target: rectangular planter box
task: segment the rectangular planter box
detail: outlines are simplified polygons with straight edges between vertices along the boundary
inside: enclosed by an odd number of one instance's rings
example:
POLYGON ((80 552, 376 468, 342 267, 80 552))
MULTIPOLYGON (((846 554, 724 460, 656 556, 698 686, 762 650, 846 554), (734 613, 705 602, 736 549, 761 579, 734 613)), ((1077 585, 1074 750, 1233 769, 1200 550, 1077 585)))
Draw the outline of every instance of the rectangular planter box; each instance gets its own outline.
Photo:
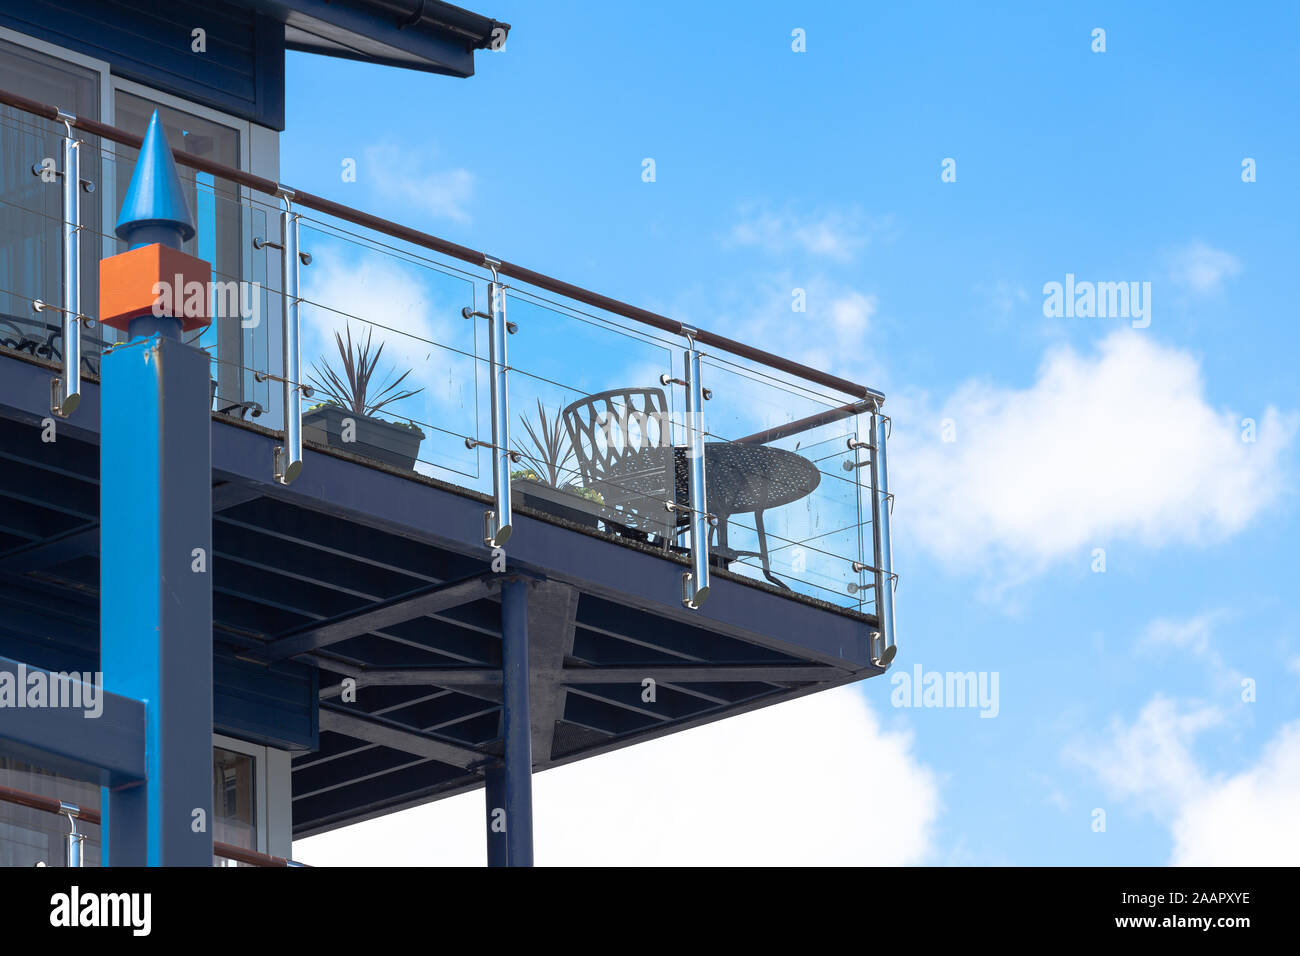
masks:
POLYGON ((312 441, 353 454, 373 459, 403 470, 413 470, 420 445, 425 436, 421 430, 389 422, 378 418, 363 416, 335 405, 326 405, 303 414, 303 440, 312 441), (354 424, 354 441, 344 441, 345 422, 349 418, 354 424))
POLYGON ((519 505, 548 513, 584 527, 596 528, 600 519, 604 516, 604 509, 596 502, 567 491, 555 488, 545 483, 526 478, 511 480, 513 499, 519 505))

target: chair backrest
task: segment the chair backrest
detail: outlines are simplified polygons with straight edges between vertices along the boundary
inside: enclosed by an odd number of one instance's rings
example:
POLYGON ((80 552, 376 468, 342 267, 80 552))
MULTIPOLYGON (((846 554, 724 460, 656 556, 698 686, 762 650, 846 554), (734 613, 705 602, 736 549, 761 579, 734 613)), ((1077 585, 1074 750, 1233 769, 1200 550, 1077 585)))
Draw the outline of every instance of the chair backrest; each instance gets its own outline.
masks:
POLYGON ((578 462, 584 485, 599 491, 609 507, 642 514, 659 526, 667 516, 662 502, 673 499, 675 485, 670 421, 665 393, 659 388, 621 388, 590 395, 565 407, 561 414, 578 462))
POLYGON ((619 471, 625 463, 650 449, 671 446, 670 424, 665 393, 659 388, 623 388, 596 393, 566 406, 561 413, 573 448, 577 456, 584 481, 601 480, 619 471))

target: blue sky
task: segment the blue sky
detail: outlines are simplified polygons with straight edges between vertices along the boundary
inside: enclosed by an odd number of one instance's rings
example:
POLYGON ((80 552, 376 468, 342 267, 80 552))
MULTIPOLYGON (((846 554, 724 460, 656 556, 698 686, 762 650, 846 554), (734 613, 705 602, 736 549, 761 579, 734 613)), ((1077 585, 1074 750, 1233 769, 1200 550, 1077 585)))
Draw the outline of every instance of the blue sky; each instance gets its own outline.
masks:
MULTIPOLYGON (((691 776, 680 789, 699 803, 733 792, 698 749, 727 745, 765 765, 728 767, 747 782, 751 813, 661 834, 680 860, 724 850, 762 820, 826 801, 848 821, 833 840, 770 837, 773 860, 1028 864, 1300 861, 1300 830, 1286 807, 1300 804, 1300 612, 1294 588, 1298 330, 1294 319, 1300 14, 1292 4, 1257 4, 1247 13, 1204 4, 891 5, 746 3, 702 15, 698 4, 498 3, 473 7, 514 26, 504 52, 478 54, 478 75, 463 81, 290 53, 281 177, 288 183, 884 389, 898 434, 893 460, 900 653, 894 669, 998 673, 999 712, 891 707, 888 674, 822 703, 800 702, 651 745, 538 777, 539 799, 579 801, 592 783, 628 802, 664 797, 633 782, 648 767, 691 776), (1134 329, 1126 318, 1045 318, 1043 285, 1071 273, 1081 280, 1150 283, 1150 326, 1134 329), (851 765, 816 786, 791 784, 808 755, 758 747, 784 710, 789 720, 840 726, 831 755, 851 765), (791 288, 808 289, 808 313, 790 313, 791 288), (880 816, 895 813, 897 837, 880 837, 880 816), (343 159, 357 159, 357 182, 340 180, 343 159), (806 31, 806 53, 790 49, 794 29, 806 31), (940 181, 946 158, 956 160, 956 182, 940 181), (1243 159, 1255 160, 1256 182, 1242 182, 1243 159), (1093 29, 1105 29, 1105 52, 1093 52, 1093 29), (643 159, 655 160, 655 182, 642 181, 643 159), (1242 441, 1243 419, 1255 421, 1254 442, 1242 441)), ((580 804, 568 819, 539 820, 539 860, 598 861, 610 841, 580 804)), ((300 844, 305 859, 402 859, 393 821, 378 821, 300 844)), ((451 835, 480 810, 460 798, 417 811, 421 825, 451 835)), ((599 818, 635 843, 651 811, 599 818)), ((425 861, 459 862, 472 848, 450 835, 425 861)))

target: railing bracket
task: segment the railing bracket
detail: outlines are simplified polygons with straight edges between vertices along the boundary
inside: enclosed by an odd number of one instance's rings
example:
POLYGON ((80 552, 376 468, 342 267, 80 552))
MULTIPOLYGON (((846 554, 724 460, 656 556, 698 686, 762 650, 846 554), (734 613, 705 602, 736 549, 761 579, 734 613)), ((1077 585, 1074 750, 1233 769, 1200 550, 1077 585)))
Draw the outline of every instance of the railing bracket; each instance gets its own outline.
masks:
POLYGON ((491 548, 502 547, 512 534, 513 528, 509 523, 498 528, 496 520, 497 513, 493 510, 485 510, 484 515, 484 543, 491 548))
POLYGON ((697 611, 703 602, 703 598, 707 595, 707 588, 703 592, 692 587, 693 575, 690 571, 682 573, 682 603, 684 607, 697 611))
MULTIPOLYGON (((464 441, 467 448, 472 449, 477 447, 492 448, 496 447, 491 442, 487 442, 467 437, 464 441)), ((510 460, 514 463, 519 463, 522 459, 522 453, 514 450, 505 450, 505 454, 509 456, 510 460)))
MULTIPOLYGON (((668 501, 664 503, 666 510, 673 512, 692 513, 694 509, 687 505, 680 504, 676 502, 668 501)), ((717 527, 719 520, 716 515, 706 513, 704 517, 711 527, 717 527)))
MULTIPOLYGON (((253 373, 254 380, 259 383, 270 381, 275 381, 292 386, 295 384, 289 379, 285 377, 276 375, 273 373, 259 370, 253 373)), ((315 396, 316 392, 314 388, 304 383, 296 383, 297 388, 305 398, 311 398, 315 396)))

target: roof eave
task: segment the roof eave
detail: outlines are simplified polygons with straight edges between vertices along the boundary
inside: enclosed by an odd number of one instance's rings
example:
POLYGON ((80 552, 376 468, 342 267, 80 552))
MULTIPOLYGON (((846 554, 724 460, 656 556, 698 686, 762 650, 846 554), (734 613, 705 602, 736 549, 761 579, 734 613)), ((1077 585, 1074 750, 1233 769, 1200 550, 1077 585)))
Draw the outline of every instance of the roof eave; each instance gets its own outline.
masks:
POLYGON ((498 45, 510 26, 451 5, 427 0, 356 0, 351 4, 318 0, 252 0, 251 5, 286 25, 285 49, 465 78, 474 75, 474 51, 498 45))

